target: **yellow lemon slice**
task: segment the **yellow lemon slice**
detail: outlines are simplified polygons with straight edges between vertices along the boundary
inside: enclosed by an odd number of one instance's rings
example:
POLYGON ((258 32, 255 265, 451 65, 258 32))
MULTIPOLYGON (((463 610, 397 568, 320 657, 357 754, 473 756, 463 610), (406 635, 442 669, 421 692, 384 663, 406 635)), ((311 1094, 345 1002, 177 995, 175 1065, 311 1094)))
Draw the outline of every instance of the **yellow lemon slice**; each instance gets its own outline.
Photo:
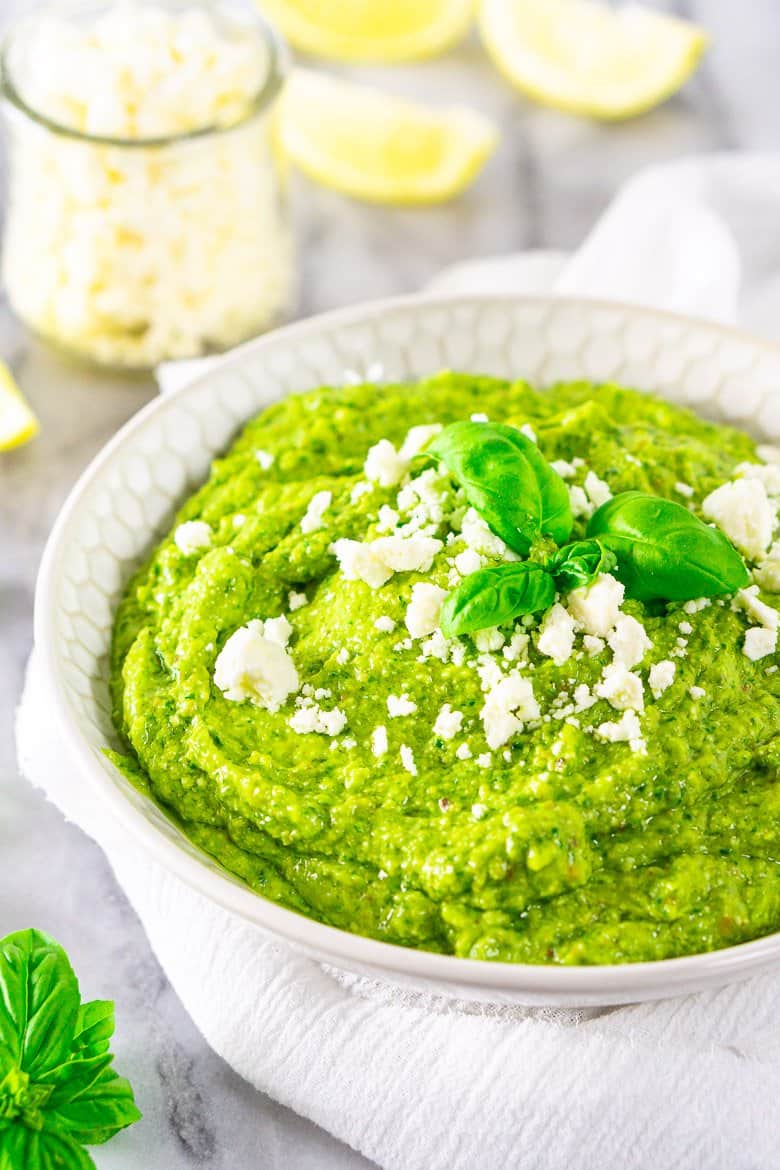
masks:
POLYGON ((4 364, 0 363, 0 451, 4 451, 21 445, 35 436, 39 430, 39 423, 17 386, 10 371, 4 364))
POLYGON ((310 54, 335 60, 352 61, 397 62, 427 58, 440 53, 462 39, 474 19, 475 0, 259 0, 260 8, 270 21, 276 24, 294 47, 310 54))
POLYGON ((482 0, 478 23, 485 46, 502 72, 522 91, 539 102, 570 112, 606 119, 622 119, 651 109, 679 89, 694 71, 707 44, 706 33, 692 24, 634 4, 616 8, 589 0, 482 0))
POLYGON ((463 108, 436 110, 394 97, 383 92, 299 69, 293 74, 282 99, 279 127, 281 145, 295 165, 315 181, 359 199, 392 204, 417 204, 439 202, 455 196, 473 181, 498 141, 496 126, 475 111, 463 108))

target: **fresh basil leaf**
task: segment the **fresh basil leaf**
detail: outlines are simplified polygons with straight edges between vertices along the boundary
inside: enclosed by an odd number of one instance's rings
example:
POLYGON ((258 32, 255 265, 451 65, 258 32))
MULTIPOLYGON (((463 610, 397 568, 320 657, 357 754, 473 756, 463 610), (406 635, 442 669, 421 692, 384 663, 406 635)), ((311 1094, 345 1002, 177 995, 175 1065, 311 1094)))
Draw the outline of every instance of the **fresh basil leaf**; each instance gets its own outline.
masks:
POLYGON ((108 1051, 110 1040, 114 1032, 114 1001, 94 1000, 81 1005, 78 1012, 72 1049, 73 1053, 85 1057, 100 1055, 108 1051))
POLYGON ((539 536, 548 535, 561 544, 569 537, 573 523, 568 491, 565 484, 541 454, 536 444, 515 428, 501 424, 457 422, 444 428, 425 451, 426 455, 443 464, 464 492, 468 501, 496 534, 514 551, 526 555, 539 536))
POLYGON ((459 586, 446 597, 441 608, 440 621, 442 632, 451 637, 496 626, 520 616, 548 609, 555 600, 555 586, 552 577, 544 567, 534 562, 510 562, 505 564, 479 570, 465 577, 459 586))
POLYGON ((627 596, 640 600, 686 601, 705 596, 711 597, 734 592, 748 583, 749 575, 742 558, 720 530, 708 526, 681 504, 637 491, 628 491, 617 495, 601 506, 588 521, 587 536, 596 538, 617 556, 616 576, 625 584, 627 596))
POLYGON ((47 1122, 57 1129, 70 1135, 74 1140, 84 1144, 101 1144, 114 1136, 117 1132, 139 1120, 141 1115, 134 1102, 133 1091, 128 1081, 109 1069, 105 1069, 98 1078, 83 1093, 46 1111, 47 1122))
POLYGON ((43 1074, 38 1083, 47 1085, 51 1091, 48 1108, 55 1108, 61 1103, 68 1101, 88 1089, 113 1062, 113 1054, 107 1052, 90 1057, 72 1059, 43 1074))
POLYGON ((553 575, 557 589, 562 593, 590 584, 599 574, 612 572, 617 562, 616 554, 595 539, 571 542, 558 551, 546 565, 553 575))
POLYGON ((75 1030, 79 1001, 78 982, 64 950, 52 939, 37 930, 25 930, 7 936, 0 941, 0 1055, 9 1065, 16 1065, 34 1077, 64 1062, 68 1057, 75 1030))
POLYGON ((0 1170, 96 1170, 95 1164, 87 1152, 68 1135, 49 1130, 34 1131, 23 1126, 13 1126, 0 1133, 0 1170))

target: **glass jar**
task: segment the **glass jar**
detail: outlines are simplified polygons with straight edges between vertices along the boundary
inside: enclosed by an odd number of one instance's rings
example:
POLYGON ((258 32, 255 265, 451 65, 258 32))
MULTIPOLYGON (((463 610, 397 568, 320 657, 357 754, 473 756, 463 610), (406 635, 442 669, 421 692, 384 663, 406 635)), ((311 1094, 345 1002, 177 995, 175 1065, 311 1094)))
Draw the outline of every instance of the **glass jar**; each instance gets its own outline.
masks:
POLYGON ((163 360, 198 356, 227 349, 273 325, 290 310, 296 291, 294 250, 286 192, 285 165, 274 143, 273 111, 287 68, 283 46, 251 5, 229 0, 157 0, 140 6, 121 0, 113 4, 60 3, 17 22, 7 37, 2 56, 2 86, 10 152, 10 170, 2 268, 10 304, 31 330, 78 356, 116 368, 148 368, 163 360), (89 38, 100 20, 109 20, 107 61, 89 38), (230 48, 208 53, 208 23, 230 48), (122 87, 144 85, 150 85, 141 102, 123 94, 122 87), (176 72, 168 85, 160 70, 170 57, 176 72), (242 93, 239 88, 257 80, 254 92, 242 93), (148 22, 141 35, 134 23, 142 18, 148 22))

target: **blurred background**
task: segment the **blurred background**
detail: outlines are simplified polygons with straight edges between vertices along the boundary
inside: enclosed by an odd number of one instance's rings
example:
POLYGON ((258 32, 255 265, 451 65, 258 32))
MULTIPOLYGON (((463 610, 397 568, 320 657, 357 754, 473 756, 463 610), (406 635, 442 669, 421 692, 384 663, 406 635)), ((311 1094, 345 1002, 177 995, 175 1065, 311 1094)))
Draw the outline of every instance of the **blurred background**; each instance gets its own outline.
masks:
MULTIPOLYGON (((98 848, 17 777, 11 725, 32 640, 33 583, 45 538, 66 493, 87 463, 119 426, 157 392, 152 373, 118 376, 68 360, 38 340, 13 316, 4 293, 0 297, 0 352, 40 421, 40 434, 30 443, 0 455, 0 529, 4 546, 0 576, 0 628, 5 668, 0 674, 0 852, 4 866, 0 895, 0 935, 33 924, 51 933, 68 949, 86 995, 115 997, 122 1070, 132 1081, 146 1120, 98 1152, 100 1170, 122 1170, 143 1164, 168 1170, 298 1170, 369 1165, 320 1131, 254 1092, 210 1052, 181 1009, 98 848)), ((298 252, 299 301, 292 315, 303 316, 368 299, 418 290, 451 263, 526 249, 572 249, 579 244, 622 183, 642 167, 685 155, 711 151, 774 150, 780 146, 779 6, 772 0, 754 0, 748 7, 729 0, 678 0, 651 6, 702 26, 711 42, 694 77, 669 101, 641 116, 610 124, 558 112, 529 101, 503 79, 488 59, 475 31, 450 51, 429 61, 389 66, 317 63, 322 72, 376 85, 391 93, 432 105, 468 105, 496 123, 502 139, 474 183, 453 201, 429 207, 396 207, 360 202, 293 173, 290 202, 298 252)), ((0 0, 0 32, 34 5, 28 0, 0 0)), ((8 156, 3 153, 3 192, 8 192, 8 156)))

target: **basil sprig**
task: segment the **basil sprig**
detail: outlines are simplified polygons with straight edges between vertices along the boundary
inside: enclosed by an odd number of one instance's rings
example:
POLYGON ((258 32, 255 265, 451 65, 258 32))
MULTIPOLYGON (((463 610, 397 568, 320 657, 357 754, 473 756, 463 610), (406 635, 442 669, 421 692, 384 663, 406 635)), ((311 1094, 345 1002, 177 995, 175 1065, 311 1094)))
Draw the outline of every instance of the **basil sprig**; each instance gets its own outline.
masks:
POLYGON ((450 637, 473 632, 498 625, 523 615, 544 611, 553 604, 555 597, 555 585, 552 577, 545 567, 533 561, 509 563, 479 570, 468 575, 447 597, 443 603, 440 615, 440 626, 444 635, 450 637))
POLYGON ((747 584, 750 576, 739 553, 720 531, 710 527, 680 504, 637 491, 621 492, 601 506, 590 519, 585 539, 566 544, 574 527, 567 486, 541 454, 536 444, 515 428, 499 424, 457 422, 444 428, 423 454, 444 465, 483 520, 515 552, 533 559, 481 569, 465 578, 445 599, 441 613, 441 629, 448 636, 471 633, 548 609, 558 594, 587 585, 601 574, 614 571, 625 587, 627 597, 645 601, 683 601, 732 593, 747 584))
POLYGON ((78 982, 63 948, 48 936, 35 930, 24 930, 0 939, 0 1170, 95 1170, 94 1163, 82 1146, 103 1143, 140 1118, 129 1082, 113 1072, 109 1042, 114 1030, 113 1003, 104 1000, 81 1003, 78 982))
POLYGON ((543 536, 549 536, 559 544, 567 540, 572 530, 573 520, 568 491, 565 484, 544 458, 535 443, 514 427, 501 424, 457 422, 444 428, 425 451, 425 455, 444 465, 457 484, 462 487, 468 501, 496 534, 515 552, 526 556, 533 544, 543 536))
POLYGON ((624 583, 627 597, 643 600, 683 601, 732 593, 749 583, 749 573, 739 553, 720 530, 707 525, 681 504, 637 491, 627 491, 617 495, 601 506, 590 519, 586 535, 596 538, 617 556, 616 576, 624 583))
POLYGON ((594 539, 573 542, 560 549, 551 557, 546 566, 554 578, 556 587, 561 594, 578 587, 587 585, 602 573, 610 573, 618 563, 615 553, 598 540, 594 539))

